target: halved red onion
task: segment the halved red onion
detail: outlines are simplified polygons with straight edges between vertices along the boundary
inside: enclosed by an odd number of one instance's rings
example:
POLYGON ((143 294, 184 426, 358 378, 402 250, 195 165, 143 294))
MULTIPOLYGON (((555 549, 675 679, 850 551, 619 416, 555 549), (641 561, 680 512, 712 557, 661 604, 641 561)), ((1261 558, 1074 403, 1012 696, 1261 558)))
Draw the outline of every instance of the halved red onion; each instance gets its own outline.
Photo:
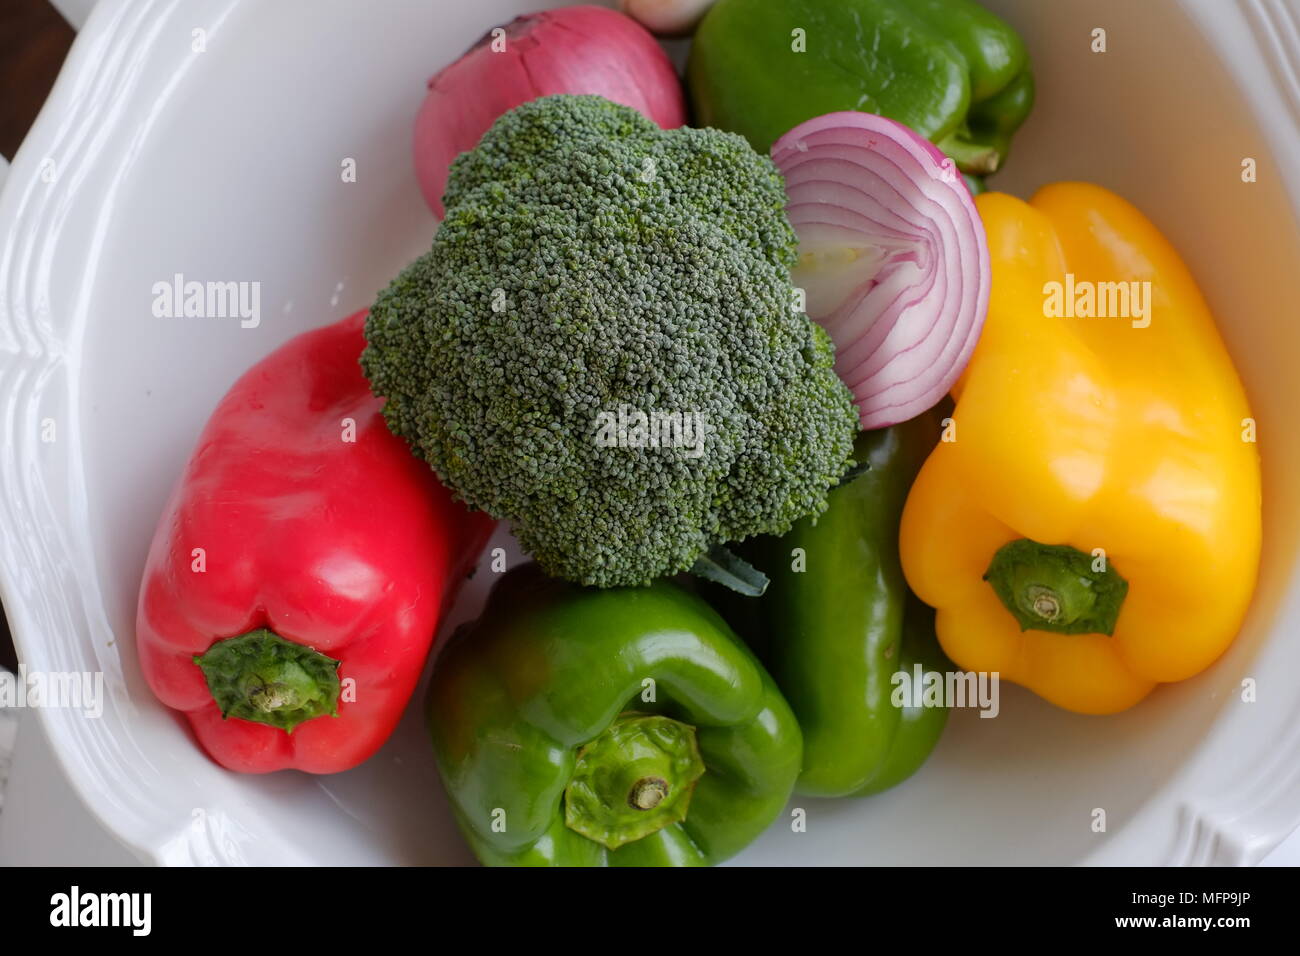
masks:
POLYGON ((990 263, 985 231, 967 186, 951 160, 906 126, 874 114, 846 110, 821 116, 797 126, 774 143, 771 156, 784 175, 789 201, 786 210, 800 241, 800 262, 792 274, 794 285, 806 291, 808 315, 827 330, 836 344, 836 370, 853 392, 864 429, 883 427, 915 417, 942 399, 968 363, 988 310, 990 263))

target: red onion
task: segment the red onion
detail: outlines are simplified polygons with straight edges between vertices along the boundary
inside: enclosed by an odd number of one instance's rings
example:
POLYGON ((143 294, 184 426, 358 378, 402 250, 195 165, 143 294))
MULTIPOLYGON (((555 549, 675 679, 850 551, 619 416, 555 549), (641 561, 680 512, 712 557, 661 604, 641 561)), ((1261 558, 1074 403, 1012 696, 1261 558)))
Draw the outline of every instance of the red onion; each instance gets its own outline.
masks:
POLYGON ((440 218, 444 212, 441 201, 452 159, 473 147, 498 117, 522 103, 551 94, 595 94, 636 109, 666 129, 685 124, 686 111, 681 84, 668 57, 648 31, 629 17, 605 7, 575 6, 523 16, 487 34, 461 58, 433 77, 414 126, 415 169, 426 201, 440 218))
POLYGON ((794 285, 806 291, 808 315, 828 330, 837 347, 836 369, 855 396, 863 428, 877 428, 908 420, 936 404, 949 391, 969 360, 987 313, 990 285, 990 261, 984 229, 968 189, 952 163, 929 142, 901 124, 873 114, 849 111, 827 114, 798 125, 775 143, 771 155, 786 178, 789 218, 800 240, 800 264, 793 272, 794 285))

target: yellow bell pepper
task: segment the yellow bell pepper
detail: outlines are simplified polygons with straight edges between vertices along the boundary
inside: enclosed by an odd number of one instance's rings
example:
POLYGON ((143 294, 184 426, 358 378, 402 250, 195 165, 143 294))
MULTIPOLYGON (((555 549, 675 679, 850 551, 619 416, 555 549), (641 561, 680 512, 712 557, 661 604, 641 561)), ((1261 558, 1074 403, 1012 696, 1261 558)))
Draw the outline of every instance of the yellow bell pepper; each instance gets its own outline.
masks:
POLYGON ((972 360, 953 392, 957 401, 947 435, 928 459, 910 494, 901 525, 901 558, 912 590, 937 610, 937 632, 944 649, 962 669, 994 672, 1071 711, 1100 714, 1123 711, 1160 683, 1186 679, 1206 668, 1232 643, 1254 589, 1261 544, 1261 486, 1254 426, 1242 385, 1192 277, 1167 240, 1130 204, 1105 189, 1081 182, 1043 187, 1029 204, 1005 194, 984 194, 977 201, 991 248, 992 288, 988 319, 972 360))

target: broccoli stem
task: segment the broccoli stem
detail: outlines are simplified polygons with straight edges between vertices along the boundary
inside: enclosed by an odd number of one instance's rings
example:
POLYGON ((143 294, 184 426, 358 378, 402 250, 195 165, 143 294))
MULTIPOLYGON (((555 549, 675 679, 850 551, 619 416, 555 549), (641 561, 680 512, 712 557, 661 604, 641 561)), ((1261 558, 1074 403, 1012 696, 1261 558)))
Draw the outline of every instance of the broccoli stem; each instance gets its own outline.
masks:
POLYGON ((716 544, 699 556, 690 570, 691 574, 724 586, 745 596, 754 597, 762 596, 770 582, 767 576, 734 553, 724 545, 716 544))

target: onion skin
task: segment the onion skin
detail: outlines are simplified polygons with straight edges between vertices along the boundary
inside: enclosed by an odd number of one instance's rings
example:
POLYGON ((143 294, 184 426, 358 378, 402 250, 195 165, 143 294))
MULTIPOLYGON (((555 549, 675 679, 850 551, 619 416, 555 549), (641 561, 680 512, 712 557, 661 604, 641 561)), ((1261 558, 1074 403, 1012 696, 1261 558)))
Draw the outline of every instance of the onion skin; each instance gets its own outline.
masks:
POLYGON ((620 9, 658 36, 671 37, 681 37, 690 35, 716 0, 620 0, 620 9))
POLYGON ((908 420, 934 406, 948 393, 969 361, 987 313, 991 279, 987 237, 970 192, 953 163, 931 143, 902 124, 873 114, 849 110, 817 117, 795 127, 774 144, 771 156, 786 178, 789 218, 800 240, 800 265, 792 272, 795 285, 806 289, 808 315, 828 330, 836 346, 836 370, 853 393, 864 429, 880 428, 908 420))
POLYGON ((686 122, 686 106, 680 81, 666 54, 647 30, 627 16, 605 7, 576 6, 522 16, 502 27, 504 51, 494 52, 494 31, 488 31, 467 53, 430 79, 429 88, 415 121, 413 145, 416 174, 427 203, 437 216, 443 216, 442 198, 451 163, 460 153, 473 149, 496 118, 525 102, 551 94, 595 94, 638 110, 664 128, 677 128, 686 122))

